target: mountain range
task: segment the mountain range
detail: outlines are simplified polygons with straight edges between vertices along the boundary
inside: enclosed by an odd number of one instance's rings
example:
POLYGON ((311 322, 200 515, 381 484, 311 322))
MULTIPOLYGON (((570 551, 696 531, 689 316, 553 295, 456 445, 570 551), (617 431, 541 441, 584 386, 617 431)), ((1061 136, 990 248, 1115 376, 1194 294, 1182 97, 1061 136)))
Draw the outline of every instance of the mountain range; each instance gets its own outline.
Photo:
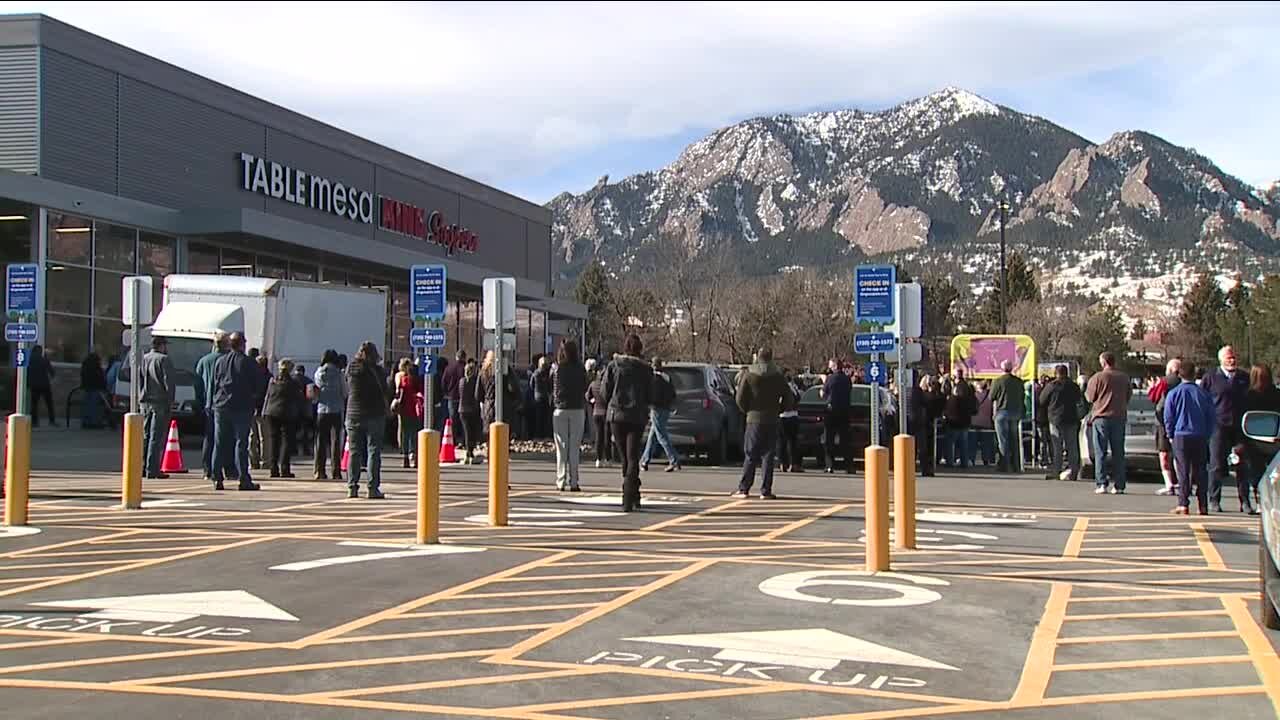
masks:
POLYGON ((870 259, 948 276, 959 287, 977 294, 987 287, 998 262, 1000 204, 1004 202, 1007 246, 1027 257, 1046 283, 1120 300, 1129 319, 1166 313, 1202 268, 1219 275, 1224 285, 1241 273, 1247 280, 1280 269, 1280 182, 1264 190, 1238 180, 1195 151, 1141 131, 1120 132, 1097 144, 1045 119, 1003 107, 964 90, 949 88, 883 111, 848 110, 755 118, 718 130, 687 147, 670 166, 611 182, 607 175, 582 194, 563 193, 551 200, 557 283, 570 284, 587 262, 598 262, 613 275, 642 267, 660 270, 665 260, 646 249, 680 247, 685 260, 696 262, 727 255, 744 274, 770 274, 810 266, 846 269, 870 259))

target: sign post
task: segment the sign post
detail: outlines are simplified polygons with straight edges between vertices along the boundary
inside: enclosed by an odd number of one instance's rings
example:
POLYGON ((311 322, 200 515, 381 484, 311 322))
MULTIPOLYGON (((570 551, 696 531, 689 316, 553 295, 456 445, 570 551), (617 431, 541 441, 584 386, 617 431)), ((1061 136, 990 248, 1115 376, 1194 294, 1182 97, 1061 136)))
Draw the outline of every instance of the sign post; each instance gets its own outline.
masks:
MULTIPOLYGON (((888 571, 890 566, 889 551, 888 505, 889 497, 888 477, 889 449, 880 445, 879 385, 870 386, 871 443, 864 452, 864 468, 865 474, 864 499, 867 537, 866 570, 873 572, 888 571)), ((859 326, 866 324, 877 327, 894 323, 894 293, 896 270, 893 265, 868 265, 855 268, 855 323, 859 326)), ((880 353, 895 349, 897 345, 895 335, 884 331, 855 334, 855 352, 870 354, 873 368, 884 369, 879 363, 880 353)))
POLYGON ((31 437, 31 419, 27 414, 28 401, 27 380, 29 360, 27 345, 38 340, 38 325, 24 321, 35 316, 37 312, 38 265, 29 263, 7 265, 6 317, 5 334, 6 341, 16 343, 14 362, 17 376, 15 406, 16 412, 8 417, 8 444, 6 450, 6 469, 4 481, 4 522, 11 527, 27 525, 28 513, 31 437))
POLYGON ((895 538, 897 547, 904 549, 916 549, 916 484, 915 467, 917 444, 926 442, 928 435, 918 438, 914 436, 908 423, 908 395, 913 390, 907 363, 919 361, 921 348, 917 340, 923 335, 923 298, 921 285, 915 283, 896 284, 894 295, 895 321, 892 327, 897 344, 900 431, 893 441, 894 465, 895 538))
MULTIPOLYGON (((445 318, 447 305, 447 266, 438 265, 413 265, 410 270, 411 300, 411 315, 415 326, 411 333, 410 344, 414 349, 421 348, 428 354, 434 354, 434 348, 443 347, 443 331, 439 332, 442 340, 439 344, 414 344, 414 334, 418 332, 417 322, 426 321, 429 329, 439 329, 437 324, 445 318)), ((431 369, 423 375, 425 396, 424 409, 424 430, 434 430, 434 359, 423 362, 423 369, 431 369)))
POLYGON ((140 391, 142 372, 141 326, 153 322, 153 279, 148 276, 129 276, 122 279, 122 323, 131 327, 131 351, 130 412, 123 420, 122 477, 122 506, 126 509, 140 509, 142 500, 143 450, 143 418, 140 412, 140 391))
POLYGON ((503 409, 506 339, 506 329, 515 327, 515 278, 500 278, 486 278, 483 282, 483 305, 485 330, 494 330, 493 345, 496 359, 494 371, 495 404, 494 423, 489 427, 488 438, 489 485, 489 519, 492 526, 507 526, 508 519, 509 466, 508 462, 509 442, 509 427, 504 421, 503 409))

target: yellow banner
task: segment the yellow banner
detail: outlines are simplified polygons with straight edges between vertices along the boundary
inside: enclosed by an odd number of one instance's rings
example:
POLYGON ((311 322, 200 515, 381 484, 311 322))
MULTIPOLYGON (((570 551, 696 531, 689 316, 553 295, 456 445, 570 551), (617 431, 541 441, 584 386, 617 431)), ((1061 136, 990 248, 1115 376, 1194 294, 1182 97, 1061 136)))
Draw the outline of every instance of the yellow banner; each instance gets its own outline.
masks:
POLYGON ((1003 373, 1002 366, 1006 360, 1012 362, 1014 374, 1025 381, 1033 381, 1036 376, 1036 353, 1033 338, 1023 335, 965 335, 954 336, 951 346, 951 360, 953 368, 959 367, 964 369, 966 377, 983 378, 997 378, 1003 373))

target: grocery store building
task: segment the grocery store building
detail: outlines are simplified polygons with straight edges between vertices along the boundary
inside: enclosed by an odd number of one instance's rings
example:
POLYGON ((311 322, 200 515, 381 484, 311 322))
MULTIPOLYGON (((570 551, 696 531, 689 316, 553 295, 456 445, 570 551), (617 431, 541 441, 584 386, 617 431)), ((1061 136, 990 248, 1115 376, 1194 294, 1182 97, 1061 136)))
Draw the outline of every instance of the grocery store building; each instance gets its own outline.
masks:
MULTIPOLYGON (((517 278, 517 364, 523 365, 581 322, 586 308, 552 294, 551 215, 547 209, 42 15, 0 16, 0 263, 35 261, 43 268, 39 287, 41 340, 54 363, 79 364, 92 348, 104 355, 120 349, 121 278, 128 274, 215 273, 280 278, 386 288, 389 321, 370 336, 397 356, 409 353, 408 267, 421 263, 446 263, 449 275, 448 355, 460 348, 474 354, 483 348, 481 286, 484 277, 509 276, 517 278)), ((4 348, 6 370, 12 362, 12 350, 4 348)))

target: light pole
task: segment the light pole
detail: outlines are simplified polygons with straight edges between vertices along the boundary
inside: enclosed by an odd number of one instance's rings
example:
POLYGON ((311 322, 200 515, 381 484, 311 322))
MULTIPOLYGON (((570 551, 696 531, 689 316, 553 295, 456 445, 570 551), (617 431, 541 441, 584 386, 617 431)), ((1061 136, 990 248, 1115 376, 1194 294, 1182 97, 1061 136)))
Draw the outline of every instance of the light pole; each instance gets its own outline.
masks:
POLYGON ((1007 334, 1007 324, 1008 280, 1006 258, 1006 239, 1005 235, 1006 217, 1009 207, 1008 202, 1002 199, 998 204, 1000 216, 1000 250, 999 254, 1000 270, 1000 334, 1007 334))

